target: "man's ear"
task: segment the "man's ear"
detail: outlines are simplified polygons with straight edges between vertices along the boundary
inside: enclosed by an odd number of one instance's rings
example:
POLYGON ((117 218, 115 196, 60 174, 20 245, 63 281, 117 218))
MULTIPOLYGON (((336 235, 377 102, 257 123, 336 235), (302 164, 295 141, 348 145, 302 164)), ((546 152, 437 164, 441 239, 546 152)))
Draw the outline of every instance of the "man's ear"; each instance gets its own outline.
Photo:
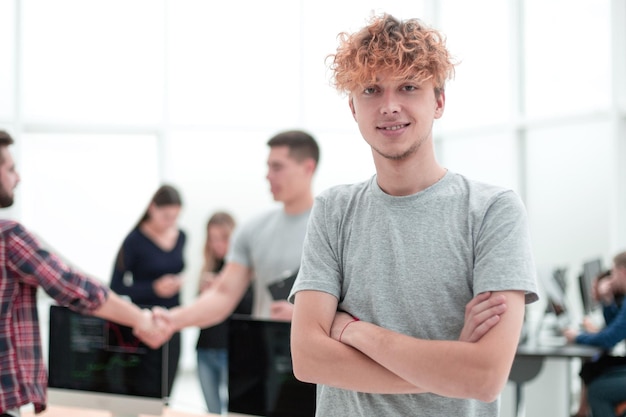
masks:
POLYGON ((441 89, 440 88, 438 95, 436 95, 436 105, 434 115, 435 119, 442 117, 445 107, 445 90, 441 89))
POLYGON ((352 114, 355 121, 357 121, 356 112, 355 110, 352 96, 350 96, 349 99, 349 106, 352 114))
POLYGON ((315 173, 317 164, 313 158, 307 158, 302 162, 304 162, 306 171, 312 175, 315 173))

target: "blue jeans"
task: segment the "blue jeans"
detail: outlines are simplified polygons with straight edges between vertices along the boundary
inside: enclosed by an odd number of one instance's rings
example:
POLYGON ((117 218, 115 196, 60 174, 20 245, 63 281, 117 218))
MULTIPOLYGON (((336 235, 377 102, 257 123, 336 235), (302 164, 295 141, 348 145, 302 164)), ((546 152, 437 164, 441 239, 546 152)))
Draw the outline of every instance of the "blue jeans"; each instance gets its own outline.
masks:
POLYGON ((197 368, 200 383, 209 413, 218 414, 226 413, 228 408, 228 353, 227 349, 203 349, 199 348, 197 351, 197 368))
POLYGON ((588 401, 591 409, 593 417, 615 417, 615 413, 614 409, 616 404, 626 400, 626 366, 621 366, 609 369, 591 382, 587 388, 588 401))

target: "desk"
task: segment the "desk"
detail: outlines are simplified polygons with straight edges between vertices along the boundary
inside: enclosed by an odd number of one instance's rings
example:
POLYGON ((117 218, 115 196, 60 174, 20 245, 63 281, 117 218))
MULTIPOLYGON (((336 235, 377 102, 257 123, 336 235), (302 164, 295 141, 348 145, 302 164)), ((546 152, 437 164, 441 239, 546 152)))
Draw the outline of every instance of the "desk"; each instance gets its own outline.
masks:
MULTIPOLYGON (((517 351, 508 380, 515 382, 515 417, 525 417, 525 406, 523 392, 523 384, 535 378, 540 372, 543 366, 545 359, 552 358, 560 358, 570 360, 575 358, 584 359, 589 359, 601 353, 601 349, 595 347, 579 345, 549 346, 537 345, 519 345, 517 351)), ((571 377, 568 366, 567 381, 569 382, 571 377)))
MULTIPOLYGON (((35 416, 40 417, 111 417, 111 413, 106 411, 93 410, 77 408, 49 405, 47 409, 42 413, 35 416)), ((196 413, 179 411, 165 408, 161 416, 143 415, 139 417, 220 417, 220 415, 212 414, 200 414, 196 413)), ((35 415, 33 411, 22 411, 22 417, 34 417, 35 415)), ((228 413, 228 417, 247 417, 241 414, 228 413)))

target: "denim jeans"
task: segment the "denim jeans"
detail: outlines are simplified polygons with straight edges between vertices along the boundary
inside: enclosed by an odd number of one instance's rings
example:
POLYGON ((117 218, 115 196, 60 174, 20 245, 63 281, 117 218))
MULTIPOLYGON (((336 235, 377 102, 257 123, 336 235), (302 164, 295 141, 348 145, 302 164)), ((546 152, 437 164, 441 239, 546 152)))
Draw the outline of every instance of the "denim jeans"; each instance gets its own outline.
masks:
POLYGON ((619 366, 608 370, 591 382, 588 387, 587 392, 588 400, 592 413, 593 417, 615 417, 615 413, 614 409, 616 404, 626 400, 626 366, 619 366))
POLYGON ((199 380, 209 412, 215 414, 219 414, 226 413, 228 408, 228 349, 205 349, 199 348, 197 351, 197 365, 199 380))

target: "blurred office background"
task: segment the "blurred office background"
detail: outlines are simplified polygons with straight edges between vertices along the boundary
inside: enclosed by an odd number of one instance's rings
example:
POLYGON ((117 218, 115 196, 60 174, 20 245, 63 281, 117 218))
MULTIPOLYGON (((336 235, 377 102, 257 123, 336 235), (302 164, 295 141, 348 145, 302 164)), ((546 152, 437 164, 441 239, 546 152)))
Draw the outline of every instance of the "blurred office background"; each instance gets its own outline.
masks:
MULTIPOLYGON (((371 157, 348 110, 347 101, 330 87, 325 57, 336 49, 336 34, 362 27, 372 12, 388 12, 401 18, 418 17, 443 31, 459 64, 455 79, 448 83, 446 112, 434 126, 437 154, 445 167, 473 178, 510 187, 522 196, 529 214, 537 265, 567 267, 572 289, 583 262, 600 256, 608 267, 613 254, 626 248, 626 119, 626 0, 389 0, 385 1, 275 0, 233 0, 225 2, 189 0, 0 0, 0 125, 18 140, 13 150, 22 179, 15 206, 1 215, 18 219, 83 270, 109 282, 115 252, 162 181, 179 187, 185 201, 180 223, 188 234, 185 300, 194 298, 207 217, 217 208, 232 211, 240 223, 274 204, 265 179, 266 140, 283 129, 302 128, 316 135, 323 151, 315 185, 316 193, 334 184, 364 180, 374 173, 371 157)), ((194 335, 188 334, 185 364, 192 366, 194 335)), ((564 387, 564 380, 555 375, 554 383, 564 387)), ((545 410, 539 387, 537 399, 545 410)))

